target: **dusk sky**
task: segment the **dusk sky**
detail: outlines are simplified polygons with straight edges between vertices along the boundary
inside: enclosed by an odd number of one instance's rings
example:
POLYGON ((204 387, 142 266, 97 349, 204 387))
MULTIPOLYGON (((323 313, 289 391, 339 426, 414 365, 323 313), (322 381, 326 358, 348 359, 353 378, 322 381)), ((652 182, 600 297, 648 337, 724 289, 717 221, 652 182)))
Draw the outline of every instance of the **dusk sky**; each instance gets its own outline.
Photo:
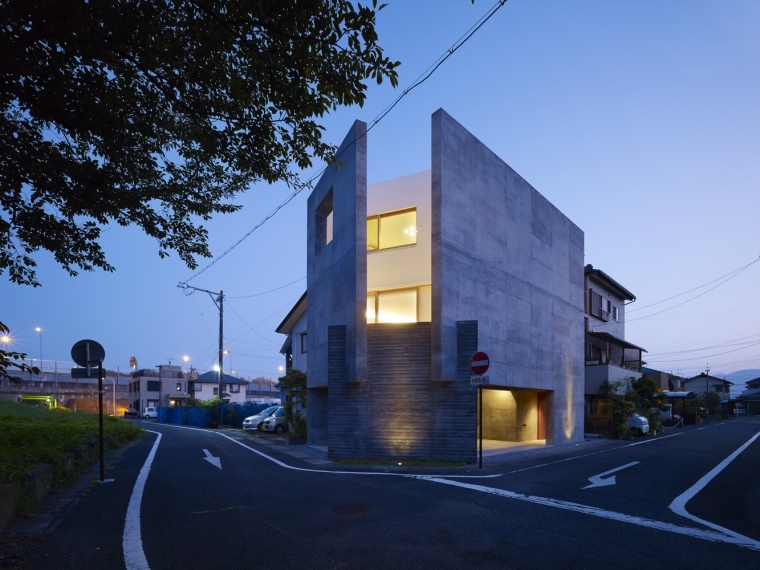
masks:
MULTIPOLYGON (((425 82, 408 94, 369 134, 369 183, 430 169, 430 116, 441 107, 498 155, 585 232, 585 259, 634 293, 637 301, 627 307, 626 339, 648 350, 649 367, 690 376, 706 370, 718 375, 760 366, 760 261, 735 274, 760 257, 760 2, 753 0, 688 1, 511 0, 425 82)), ((37 252, 39 289, 9 283, 6 273, 0 276, 0 320, 11 328, 15 349, 40 359, 40 326, 44 369, 70 369, 70 347, 81 338, 95 339, 106 348, 106 367, 126 371, 133 355, 141 368, 180 363, 185 353, 200 372, 210 369, 216 358, 219 313, 207 293, 188 295, 176 286, 194 275, 176 256, 160 260, 157 243, 136 229, 114 226, 104 233, 103 246, 115 273, 93 272, 71 277, 47 253, 37 252)), ((231 354, 224 367, 246 377, 276 378, 284 359, 278 352, 284 338, 273 331, 306 287, 306 190, 213 266, 188 282, 193 286, 225 293, 225 346, 231 354)), ((391 1, 379 16, 378 35, 388 57, 401 61, 399 90, 384 84, 370 88, 365 107, 343 108, 323 120, 326 141, 338 144, 356 118, 369 123, 495 4, 480 0, 391 1)), ((291 194, 285 184, 253 186, 241 200, 243 211, 207 222, 213 255, 222 254, 291 194)), ((305 179, 323 166, 316 163, 305 179)))

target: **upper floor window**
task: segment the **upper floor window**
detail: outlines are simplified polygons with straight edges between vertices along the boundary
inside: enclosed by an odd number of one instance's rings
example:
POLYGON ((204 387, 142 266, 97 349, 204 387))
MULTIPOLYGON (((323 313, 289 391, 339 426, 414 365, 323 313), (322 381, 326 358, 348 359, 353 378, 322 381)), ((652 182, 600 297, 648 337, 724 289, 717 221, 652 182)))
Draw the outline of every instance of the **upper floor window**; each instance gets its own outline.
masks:
POLYGON ((431 322, 431 285, 420 286, 420 287, 372 292, 367 293, 367 310, 366 314, 368 323, 398 323, 431 322))
POLYGON ((160 381, 147 381, 147 391, 152 391, 156 392, 160 391, 160 381))
POLYGON ((300 347, 301 353, 306 353, 307 351, 307 333, 302 333, 300 336, 300 347))
POLYGON ((621 321, 620 320, 619 309, 617 306, 612 305, 612 312, 611 310, 612 318, 617 322, 621 321))
POLYGON ((240 385, 234 384, 230 384, 229 387, 231 393, 239 393, 240 391, 240 385))
POLYGON ((394 212, 368 217, 367 222, 367 251, 373 251, 415 244, 417 243, 416 207, 394 212))

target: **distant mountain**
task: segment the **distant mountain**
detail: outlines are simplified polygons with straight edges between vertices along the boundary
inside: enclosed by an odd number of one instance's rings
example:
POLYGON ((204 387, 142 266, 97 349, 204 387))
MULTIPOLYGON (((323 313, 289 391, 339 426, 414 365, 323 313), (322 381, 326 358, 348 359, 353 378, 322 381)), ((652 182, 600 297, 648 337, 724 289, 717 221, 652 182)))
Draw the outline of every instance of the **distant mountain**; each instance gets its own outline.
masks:
POLYGON ((727 374, 715 373, 716 377, 725 377, 725 379, 734 383, 734 386, 731 387, 731 397, 736 397, 743 391, 746 389, 745 382, 760 377, 760 369, 744 369, 727 374))

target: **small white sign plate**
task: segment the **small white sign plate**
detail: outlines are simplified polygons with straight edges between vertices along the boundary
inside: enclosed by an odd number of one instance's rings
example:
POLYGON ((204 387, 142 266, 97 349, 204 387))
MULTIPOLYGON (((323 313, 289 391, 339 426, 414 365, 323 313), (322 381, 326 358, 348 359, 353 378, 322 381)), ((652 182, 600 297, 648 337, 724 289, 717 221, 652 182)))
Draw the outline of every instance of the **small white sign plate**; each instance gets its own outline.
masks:
POLYGON ((470 381, 471 385, 483 385, 490 384, 490 379, 488 375, 484 375, 480 376, 471 376, 470 381))

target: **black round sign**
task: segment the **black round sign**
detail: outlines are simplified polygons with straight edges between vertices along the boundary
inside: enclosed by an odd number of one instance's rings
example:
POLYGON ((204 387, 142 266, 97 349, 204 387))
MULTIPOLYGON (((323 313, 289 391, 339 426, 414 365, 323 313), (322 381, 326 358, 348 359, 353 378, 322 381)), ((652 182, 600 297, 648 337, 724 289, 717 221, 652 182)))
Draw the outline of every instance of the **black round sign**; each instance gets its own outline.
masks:
POLYGON ((87 351, 89 343, 89 359, 90 363, 104 360, 105 356, 105 350, 99 343, 93 340, 86 339, 78 341, 74 344, 71 350, 71 356, 74 362, 78 365, 84 367, 88 366, 88 356, 87 351))

